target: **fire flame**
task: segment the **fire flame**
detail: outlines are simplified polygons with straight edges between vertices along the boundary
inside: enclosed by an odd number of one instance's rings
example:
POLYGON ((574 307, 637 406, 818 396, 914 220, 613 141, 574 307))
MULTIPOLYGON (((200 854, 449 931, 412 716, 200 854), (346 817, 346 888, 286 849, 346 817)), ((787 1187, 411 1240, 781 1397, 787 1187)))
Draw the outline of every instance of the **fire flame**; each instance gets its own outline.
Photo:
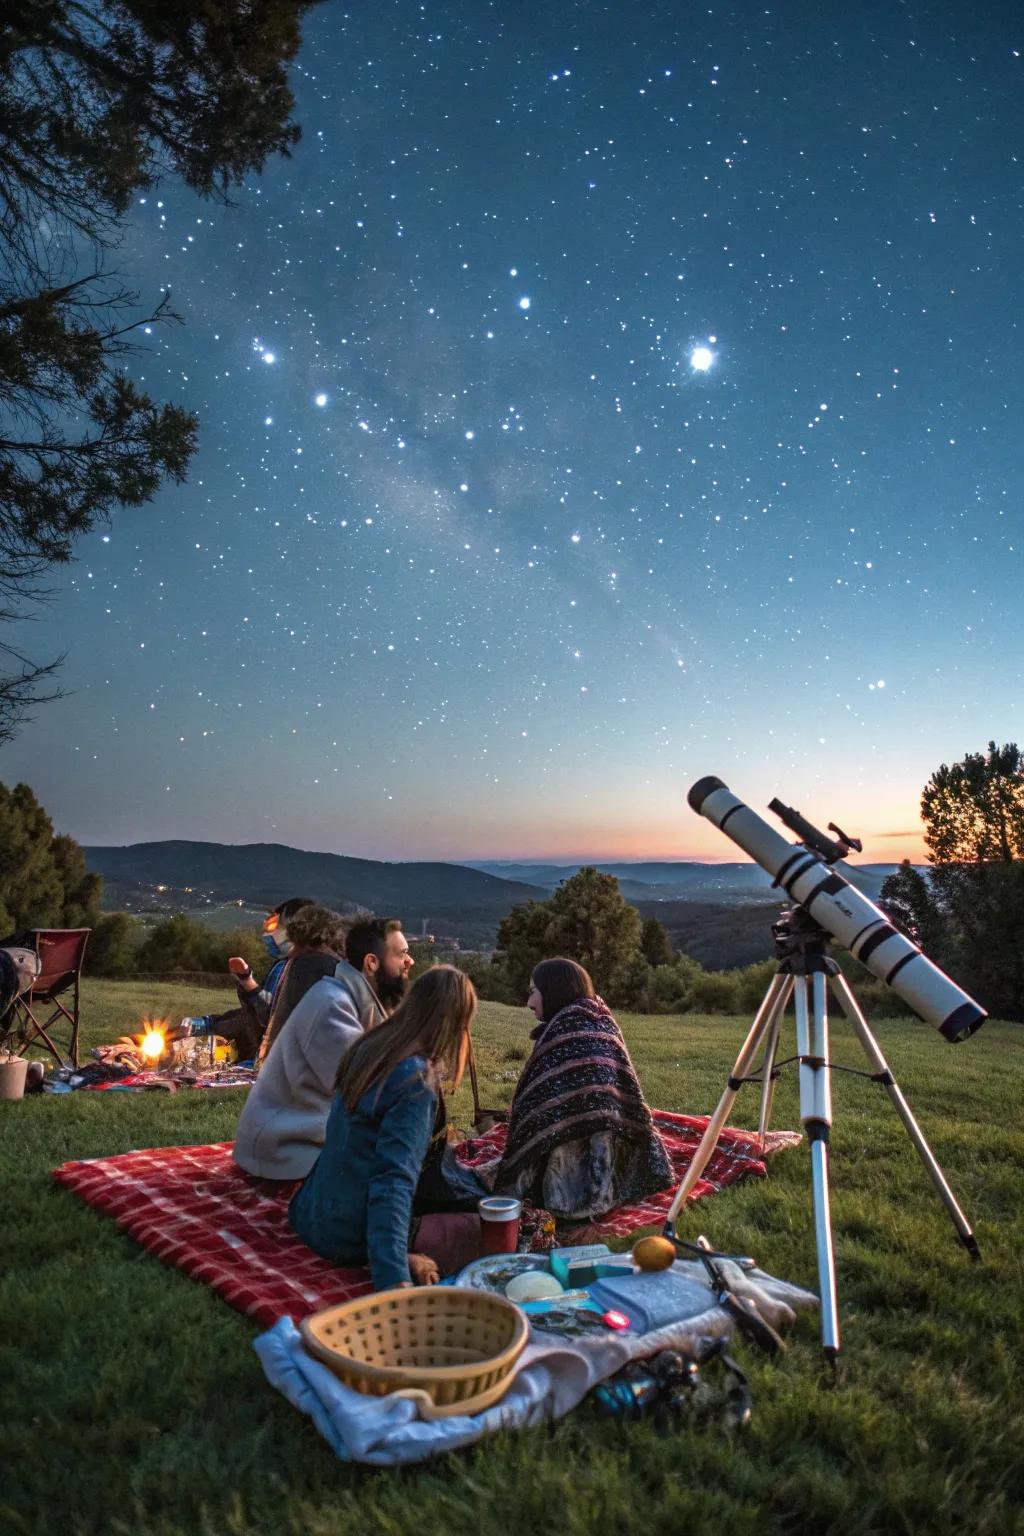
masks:
POLYGON ((159 1061, 166 1049, 165 1027, 166 1021, 161 1020, 156 1021, 144 1020, 140 1047, 142 1055, 147 1064, 155 1065, 159 1061))

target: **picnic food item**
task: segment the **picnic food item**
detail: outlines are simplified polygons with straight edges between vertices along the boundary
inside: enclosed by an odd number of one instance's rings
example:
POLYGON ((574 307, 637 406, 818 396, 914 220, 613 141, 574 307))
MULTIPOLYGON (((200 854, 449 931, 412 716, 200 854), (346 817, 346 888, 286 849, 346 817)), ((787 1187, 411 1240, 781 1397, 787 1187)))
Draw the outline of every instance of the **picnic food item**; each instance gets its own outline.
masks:
POLYGON ((525 1253, 547 1253, 556 1247, 556 1222, 551 1213, 524 1200, 520 1220, 518 1251, 525 1253))
POLYGON ((304 1319, 300 1325, 305 1347, 334 1371, 348 1386, 365 1395, 382 1396, 393 1393, 415 1400, 424 1419, 479 1412, 497 1402, 511 1386, 517 1362, 527 1342, 529 1330, 525 1317, 513 1303, 495 1294, 454 1287, 388 1289, 332 1307, 304 1319))
POLYGON ((505 1294, 508 1299, 518 1304, 533 1301, 563 1296, 563 1287, 555 1276, 541 1271, 533 1271, 515 1275, 505 1287, 505 1294))
POLYGON ((675 1245, 668 1239, 658 1234, 640 1239, 634 1246, 632 1252, 633 1260, 642 1271, 658 1271, 670 1268, 676 1259, 675 1245))

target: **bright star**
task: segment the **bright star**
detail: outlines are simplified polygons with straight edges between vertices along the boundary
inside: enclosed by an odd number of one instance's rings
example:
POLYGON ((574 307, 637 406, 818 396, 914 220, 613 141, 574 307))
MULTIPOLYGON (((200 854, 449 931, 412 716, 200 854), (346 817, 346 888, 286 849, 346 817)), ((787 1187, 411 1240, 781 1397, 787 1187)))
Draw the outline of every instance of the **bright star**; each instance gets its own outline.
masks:
POLYGON ((276 362, 276 354, 269 351, 264 351, 262 354, 262 360, 267 364, 272 364, 276 362))
POLYGON ((714 358, 713 352, 707 346, 697 346, 692 352, 690 358, 691 367, 698 371, 708 371, 712 365, 714 358))
POLYGON ((531 303, 529 296, 522 296, 518 302, 518 307, 524 311, 529 310, 531 303))
POLYGON ((326 393, 320 392, 315 397, 315 403, 317 406, 322 408, 326 406, 328 402, 328 397, 326 393))

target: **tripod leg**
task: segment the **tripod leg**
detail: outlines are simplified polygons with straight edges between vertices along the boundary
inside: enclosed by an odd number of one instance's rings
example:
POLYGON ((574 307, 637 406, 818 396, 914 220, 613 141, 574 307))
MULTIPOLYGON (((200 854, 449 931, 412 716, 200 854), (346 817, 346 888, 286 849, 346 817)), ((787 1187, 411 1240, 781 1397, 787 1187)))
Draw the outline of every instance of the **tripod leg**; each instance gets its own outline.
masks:
POLYGON ((907 1131, 936 1190, 946 1209, 961 1241, 974 1260, 980 1261, 980 1251, 972 1230, 893 1075, 883 1054, 845 978, 839 974, 832 978, 832 984, 843 1012, 853 1026, 873 1070, 878 1076, 907 1131))
POLYGON ((823 1349, 831 1364, 835 1365, 840 1345, 840 1335, 830 1214, 828 1143, 832 1117, 827 1005, 827 982, 824 973, 814 972, 809 978, 796 976, 794 994, 800 1086, 801 1118, 806 1129, 811 1150, 812 1186, 821 1309, 821 1332, 823 1349), (811 1004, 808 1008, 808 980, 811 992, 811 1004))
POLYGON ((772 980, 735 1063, 726 1088, 699 1144, 667 1214, 664 1226, 665 1235, 674 1235, 676 1219, 688 1195, 703 1172, 714 1150, 743 1081, 765 1036, 781 1016, 793 986, 793 978, 777 974, 772 980))
POLYGON ((770 1120, 775 1085, 774 1074, 774 1065, 781 1028, 782 1013, 778 1012, 768 1033, 761 1073, 761 1098, 758 1133, 760 1143, 763 1151, 766 1131, 770 1120))

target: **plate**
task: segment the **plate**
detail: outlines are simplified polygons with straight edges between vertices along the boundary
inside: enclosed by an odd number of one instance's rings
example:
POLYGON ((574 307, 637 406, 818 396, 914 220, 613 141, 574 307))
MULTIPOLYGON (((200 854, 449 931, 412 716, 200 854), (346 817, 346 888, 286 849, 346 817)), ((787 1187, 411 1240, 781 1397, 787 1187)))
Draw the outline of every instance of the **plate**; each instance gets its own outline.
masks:
POLYGON ((455 1285, 504 1295, 505 1288, 511 1279, 520 1274, 535 1271, 551 1272, 547 1254, 515 1253, 504 1253, 485 1256, 472 1262, 458 1275, 455 1285))

